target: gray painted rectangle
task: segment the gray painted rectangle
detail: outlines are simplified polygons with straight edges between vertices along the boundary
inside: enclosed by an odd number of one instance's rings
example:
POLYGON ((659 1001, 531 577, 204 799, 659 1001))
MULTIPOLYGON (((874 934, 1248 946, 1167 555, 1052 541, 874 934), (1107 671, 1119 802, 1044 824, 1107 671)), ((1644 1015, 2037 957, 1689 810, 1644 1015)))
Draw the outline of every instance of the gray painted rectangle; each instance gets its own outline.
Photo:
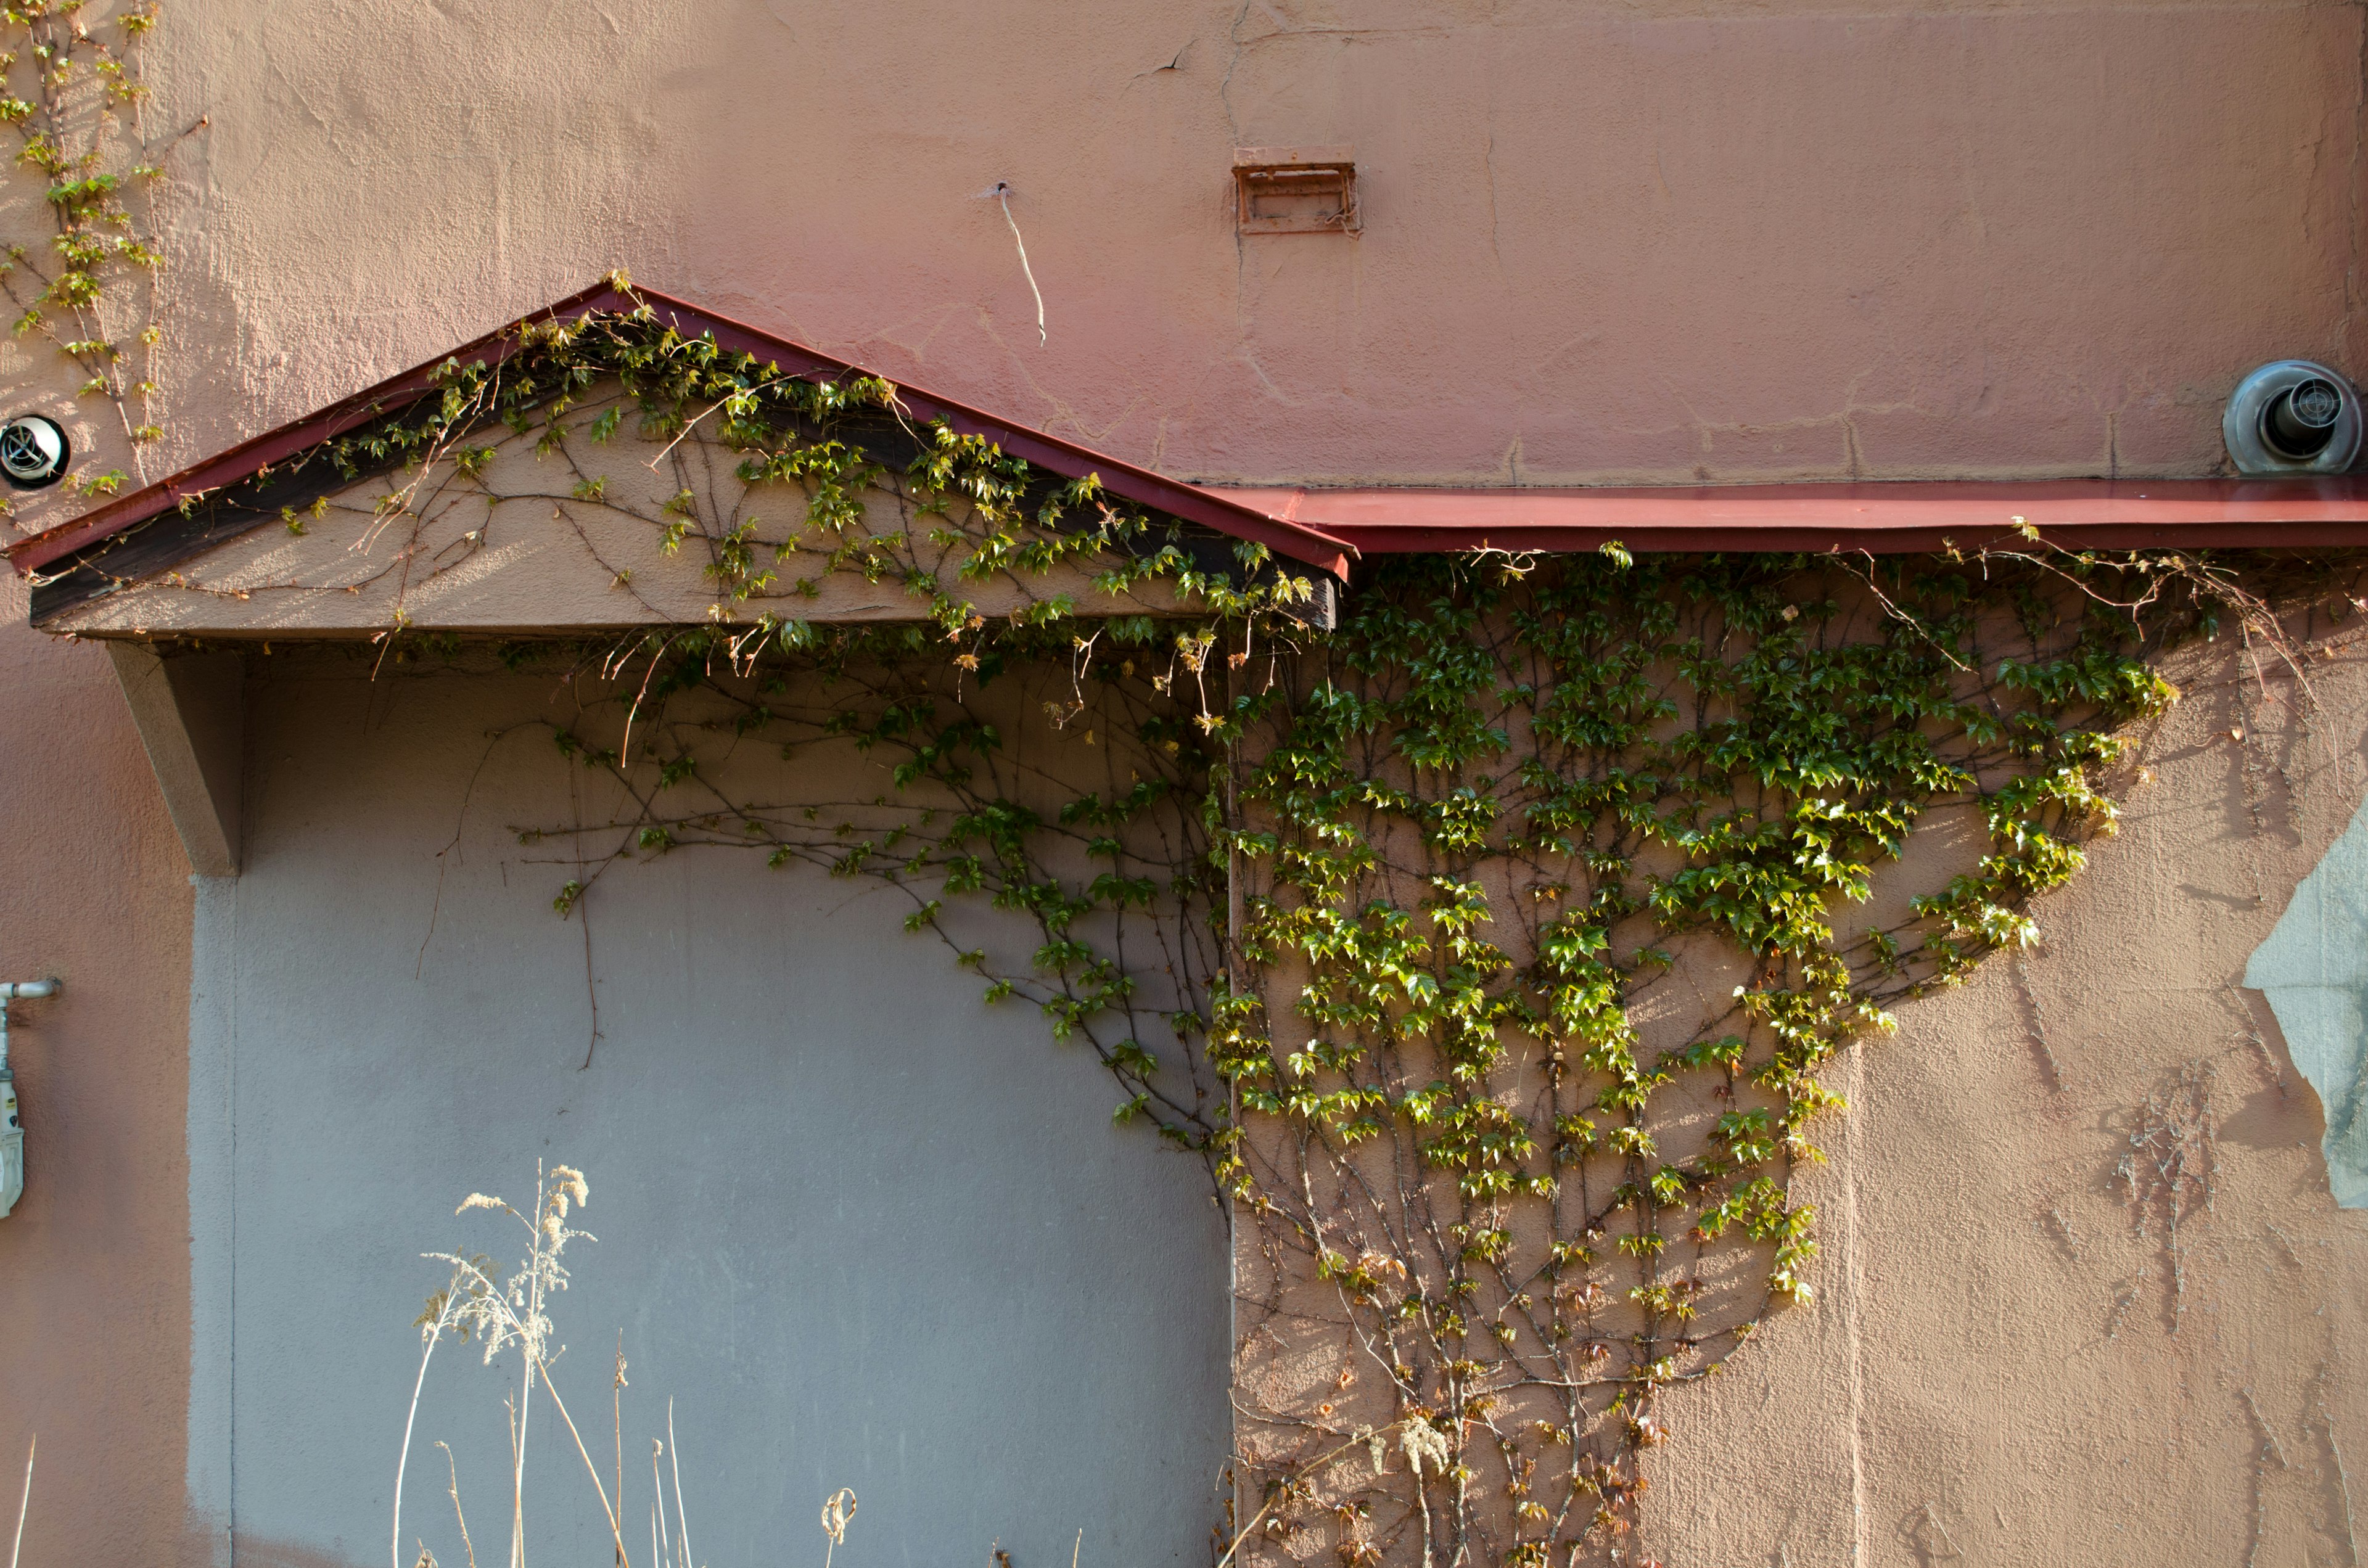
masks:
MULTIPOLYGON (((235 1514, 240 1561, 384 1562, 392 1480, 419 1340, 408 1324, 443 1272, 419 1254, 450 1247, 517 1257, 523 1235, 454 1205, 472 1190, 526 1199, 539 1158, 584 1167, 592 1189, 559 1319, 558 1381, 597 1456, 610 1449, 609 1367, 620 1330, 630 1368, 624 1423, 627 1540, 646 1552, 649 1446, 673 1397, 698 1556, 715 1565, 797 1561, 820 1551, 817 1508, 840 1485, 861 1498, 840 1563, 980 1562, 998 1539, 1020 1568, 1065 1560, 1081 1528, 1087 1565, 1202 1561, 1226 1450, 1227 1243, 1201 1167, 1109 1118, 1113 1092, 1090 1056, 1053 1043, 1032 1012, 993 1007, 876 886, 715 851, 614 869, 588 900, 601 1037, 590 1066, 584 928, 552 912, 568 850, 517 842, 520 825, 566 820, 587 775, 557 756, 546 730, 497 732, 544 710, 551 677, 484 676, 369 683, 367 664, 277 660, 253 680, 245 874, 200 891, 191 1062, 194 1355, 189 1483, 200 1513, 235 1514)), ((406 1485, 404 1563, 423 1537, 443 1562, 461 1561, 437 1438, 453 1445, 480 1562, 501 1560, 508 1518, 502 1393, 516 1387, 514 1352, 493 1369, 448 1346, 430 1372, 406 1485)), ((581 1463, 546 1403, 534 1412, 527 1487, 532 1561, 607 1562, 606 1527, 581 1463)))

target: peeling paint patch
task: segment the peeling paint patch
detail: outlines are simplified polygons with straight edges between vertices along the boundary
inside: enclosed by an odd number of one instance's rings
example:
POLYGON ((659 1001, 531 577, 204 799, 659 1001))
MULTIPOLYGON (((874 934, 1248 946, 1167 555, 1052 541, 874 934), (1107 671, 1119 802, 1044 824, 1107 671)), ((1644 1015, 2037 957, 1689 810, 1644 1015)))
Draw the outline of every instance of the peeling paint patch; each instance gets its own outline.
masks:
POLYGON ((2368 1119, 2361 1115, 2368 1087, 2368 805, 2364 805, 2327 855, 2295 890, 2288 909, 2248 962, 2244 983, 2265 993, 2297 1066, 2320 1097, 2328 1124, 2323 1144, 2331 1191, 2340 1208, 2368 1209, 2368 1119))

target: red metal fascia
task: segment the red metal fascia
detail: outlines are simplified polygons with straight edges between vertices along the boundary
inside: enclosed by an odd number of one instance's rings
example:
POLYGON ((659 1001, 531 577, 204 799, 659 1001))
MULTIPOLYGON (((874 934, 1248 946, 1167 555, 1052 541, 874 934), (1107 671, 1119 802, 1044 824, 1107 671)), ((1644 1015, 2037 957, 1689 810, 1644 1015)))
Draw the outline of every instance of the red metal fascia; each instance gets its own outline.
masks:
MULTIPOLYGON (((1052 472, 1073 477, 1097 472, 1112 494, 1229 535, 1266 545, 1276 552, 1345 579, 1355 551, 1315 528, 1273 517, 1217 492, 1168 478, 1043 432, 1022 426, 922 388, 896 382, 899 403, 922 420, 942 418, 955 432, 989 438, 1008 453, 1052 472)), ((788 363, 783 351, 795 355, 803 373, 879 375, 852 362, 835 359, 655 291, 637 289, 635 292, 685 336, 712 332, 721 346, 788 363)))
MULTIPOLYGON (((677 333, 689 337, 712 333, 720 346, 812 376, 876 373, 654 290, 598 284, 295 422, 262 434, 154 483, 9 547, 9 561, 25 574, 201 495, 239 482, 373 418, 392 403, 429 389, 438 368, 450 360, 498 362, 515 349, 518 327, 647 304, 677 333)), ((897 383, 903 406, 924 420, 942 417, 956 431, 993 440, 1007 452, 1068 478, 1097 472, 1113 495, 1269 547, 1278 554, 1345 578, 1353 550, 1311 528, 1284 521, 1207 490, 1172 480, 920 389, 897 383)))
MULTIPOLYGON (((899 385, 899 398, 915 415, 995 441, 1011 454, 1063 475, 1099 472, 1113 494, 1268 547, 1344 578, 1353 554, 1497 550, 1551 551, 1589 550, 1610 540, 1649 551, 1764 551, 1914 552, 2009 540, 2021 517, 2059 542, 2109 548, 2238 546, 2322 547, 2368 543, 2368 477, 2271 480, 2066 480, 1555 489, 1259 488, 1188 485, 919 388, 899 385)), ((12 564, 28 574, 209 491, 235 483, 374 417, 389 404, 430 388, 437 368, 451 358, 499 360, 514 348, 517 326, 646 303, 683 335, 712 335, 721 346, 819 377, 873 372, 652 290, 625 292, 603 282, 306 417, 257 437, 9 549, 12 564)))
MULTIPOLYGON (((197 497, 245 480, 372 419, 391 403, 427 389, 437 369, 449 360, 500 362, 514 347, 516 322, 300 419, 254 437, 134 493, 116 498, 72 520, 15 543, 7 551, 11 563, 24 575, 197 497)), ((525 321, 570 320, 619 300, 618 292, 605 282, 562 301, 525 321)))
POLYGON ((1647 551, 1779 551, 1898 553, 1992 545, 2016 538, 2019 519, 2059 544, 2102 548, 2342 546, 2368 544, 2368 475, 2293 479, 2125 480, 2093 479, 1565 489, 1225 489, 1222 493, 1246 505, 1312 526, 1370 554, 1465 551, 1565 551, 1590 550, 1611 540, 1647 551))

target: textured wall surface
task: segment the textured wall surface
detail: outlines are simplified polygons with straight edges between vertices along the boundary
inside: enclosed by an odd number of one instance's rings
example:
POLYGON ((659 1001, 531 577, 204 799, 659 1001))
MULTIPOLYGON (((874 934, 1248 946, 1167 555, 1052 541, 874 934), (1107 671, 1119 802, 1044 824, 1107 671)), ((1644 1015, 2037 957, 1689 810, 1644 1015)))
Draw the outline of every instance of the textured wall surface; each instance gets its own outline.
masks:
POLYGON ((179 0, 156 40, 157 125, 210 124, 176 149, 168 428, 184 457, 270 426, 576 289, 612 267, 768 327, 1182 476, 1225 480, 1508 483, 1971 474, 2204 473, 2219 460, 2218 407, 2238 375, 2269 358, 2312 354, 2364 373, 2351 309, 2359 255, 2361 11, 2343 5, 1773 4, 1267 0, 851 8, 805 0, 455 0, 427 7, 394 0, 179 0), (1362 236, 1235 236, 1228 167, 1235 144, 1353 144, 1367 217, 1362 236), (1040 347, 1030 290, 991 187, 1007 180, 1047 314, 1040 347))
POLYGON ((1827 1226, 1816 1306, 1786 1312, 1691 1406, 1679 1402, 1647 1501, 1647 1542, 1670 1562, 1936 1564, 1946 1562, 2351 1562, 2362 1549, 2359 1456, 2368 1453, 2368 1221, 2335 1206, 2320 1149, 2326 1117, 2260 994, 2242 989, 2247 962, 2354 814, 2368 779, 2368 649, 2309 665, 2307 692, 2279 659, 2223 645, 2195 649, 2173 665, 2187 697, 2146 740, 2153 780, 2129 797, 2122 834, 2092 846, 2089 871, 2036 909, 2047 943, 2021 965, 1994 959, 1965 989, 1904 1008, 1896 1038, 1855 1050, 1829 1078, 1853 1108, 1826 1137, 1833 1162, 1808 1187, 1827 1226))
MULTIPOLYGON (((2246 369, 2286 353, 2367 369, 2356 309, 2363 165, 2358 6, 1670 2, 828 6, 797 0, 174 0, 154 56, 158 124, 210 119, 172 153, 165 464, 298 415, 620 267, 764 325, 1186 477, 1478 482, 2204 472, 2218 462, 2219 400, 2246 369), (1368 225, 1358 238, 1235 238, 1224 171, 1235 143, 1353 143, 1368 225), (996 204, 1008 181, 1047 311, 1047 344, 996 204)), ((2259 1003, 2230 989, 2288 892, 2359 804, 2357 717, 2322 720, 2298 817, 2280 780, 2214 739, 2239 686, 2203 687, 2170 729, 2159 782, 2095 872, 2047 915, 2054 943, 1911 1016, 1855 1069, 1861 1113, 1828 1178, 1827 1290, 1679 1424, 1656 1505, 1679 1559, 1804 1564, 2027 1559, 2349 1561, 2344 1453, 2368 1453, 2357 1423, 2359 1218, 2333 1210, 2319 1113, 2259 1003), (2113 1176, 2133 1138, 2203 1095, 2218 1161, 2212 1205, 2168 1236, 2113 1176)), ((459 715, 410 759, 257 773, 283 852, 347 890, 209 888, 199 1032, 218 1043, 241 962, 278 987, 269 1041, 302 1114, 259 1108, 240 1163, 185 1085, 226 1096, 228 1059, 185 1062, 190 896, 145 767, 94 652, 1 638, 15 831, 0 945, 9 969, 66 977, 56 1005, 28 1010, 18 1058, 33 1181, 0 1246, 7 1322, 31 1330, 0 1368, 0 1475, 39 1428, 47 1456, 27 1531, 27 1561, 165 1562, 187 1517, 186 1475, 209 1510, 233 1462, 255 1494, 247 1562, 373 1561, 411 1252, 440 1239, 457 1192, 514 1187, 532 1127, 586 1119, 594 1224, 624 1251, 660 1211, 657 1144, 629 1120, 679 1113, 658 1070, 638 1108, 608 1088, 571 1102, 575 992, 502 990, 499 943, 558 942, 525 890, 479 952, 432 946, 416 976, 426 860, 447 837, 459 715), (267 1299, 233 1398, 223 1322, 231 1192, 286 1228, 246 1236, 251 1279, 293 1280, 342 1316, 313 1321, 267 1299), (440 1105, 366 1045, 437 1052, 471 1095, 440 1105), (324 948, 351 993, 221 919, 255 910, 297 953, 324 948), (193 1309, 183 1174, 195 1163, 208 1282, 193 1309)), ((790 1422, 809 1369, 733 1388, 731 1323, 687 1316, 637 1387, 790 1422)), ((892 1473, 884 1435, 841 1457, 803 1444, 718 1462, 806 1469, 749 1477, 749 1519, 808 1529, 814 1485, 892 1473)), ((1096 1161, 1133 1160, 1090 1075, 1022 1028, 998 1074, 1045 1071, 1046 1126, 1096 1161)), ((586 1258, 586 1315, 637 1327, 670 1298, 643 1269, 586 1258)), ((8 403, 71 414, 71 381, 25 339, 0 343, 8 403)), ((761 1064, 727 1026, 666 1059, 689 1079, 761 1064)), ((798 926, 835 963, 875 958, 854 913, 798 926)), ((656 1028, 666 973, 619 969, 617 1008, 656 1028)), ((898 1387, 984 1389, 1006 1351, 898 1387)), ((690 1226, 785 1200, 754 1170, 748 1205, 681 1206, 690 1226)), ((737 1257, 729 1238, 673 1241, 689 1274, 737 1257)), ((774 1045, 830 1085, 824 1038, 774 1045)), ((1076 1498, 1019 1499, 1050 1538, 1076 1498)), ((921 1517, 1008 1528, 940 1494, 921 1517)), ((79 445, 129 468, 101 425, 74 418, 79 445)), ((794 1158, 862 1158, 833 1127, 794 1158)), ((59 521, 76 503, 52 491, 19 516, 59 521)), ((2321 677, 2355 716, 2368 681, 2321 677)), ((1158 1495, 1197 1517, 1197 1473, 1158 1495)))
POLYGON ((0 1227, 0 1315, 11 1345, 0 1364, 0 1468, 8 1471, 10 1528, 28 1442, 40 1439, 32 1501, 25 1522, 24 1562, 173 1562, 184 1548, 184 1407, 190 1358, 185 1104, 190 892, 186 866, 102 648, 63 644, 24 629, 25 589, 13 579, 0 595, 0 735, 4 735, 7 869, 0 886, 0 979, 63 978, 60 997, 10 1005, 10 1052, 28 1135, 26 1194, 0 1227))
MULTIPOLYGON (((1053 1047, 1031 1008, 989 1009, 933 937, 906 936, 891 890, 746 854, 693 852, 611 870, 586 897, 601 1037, 586 1067, 592 1017, 585 925, 554 916, 552 896, 574 872, 565 838, 520 846, 518 828, 603 819, 609 804, 531 720, 552 710, 553 676, 370 679, 368 659, 277 656, 251 679, 248 860, 236 882, 210 884, 198 912, 203 1004, 193 1022, 192 1071, 222 1113, 192 1129, 199 1301, 201 1333, 192 1404, 235 1463, 191 1474, 209 1517, 235 1517, 238 1562, 373 1562, 386 1556, 391 1486, 419 1344, 405 1325, 446 1273, 424 1250, 521 1254, 522 1233, 453 1207, 472 1190, 524 1201, 540 1158, 580 1166, 593 1184, 558 1321, 560 1392, 609 1472, 611 1356, 623 1338, 629 1541, 648 1534, 648 1449, 674 1399, 687 1506, 701 1562, 781 1562, 820 1548, 814 1510, 842 1484, 861 1500, 849 1555, 913 1565, 983 1559, 995 1540, 1026 1563, 1085 1547, 1102 1563, 1202 1562, 1226 1444, 1224 1228, 1197 1164, 1110 1128, 1111 1091, 1090 1058, 1053 1047)), ((404 1532, 462 1562, 437 1439, 451 1442, 479 1554, 502 1552, 508 1523, 502 1375, 466 1349, 439 1352, 420 1413, 404 1532)), ((606 1526, 573 1446, 539 1399, 529 1434, 529 1510, 536 1553, 606 1561, 606 1526)), ((885 788, 884 762, 837 780, 799 776, 823 796, 885 788)))

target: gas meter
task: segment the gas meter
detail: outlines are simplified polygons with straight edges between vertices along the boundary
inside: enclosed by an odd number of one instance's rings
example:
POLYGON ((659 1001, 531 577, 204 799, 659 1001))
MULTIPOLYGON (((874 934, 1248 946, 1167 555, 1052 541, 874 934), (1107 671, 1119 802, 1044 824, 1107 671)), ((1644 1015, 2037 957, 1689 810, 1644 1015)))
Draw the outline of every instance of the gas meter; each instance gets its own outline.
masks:
POLYGON ((24 1134, 14 1075, 7 1058, 7 1003, 14 998, 33 999, 55 995, 61 984, 55 978, 34 982, 0 983, 0 1218, 6 1218, 23 1193, 25 1176, 24 1134))

